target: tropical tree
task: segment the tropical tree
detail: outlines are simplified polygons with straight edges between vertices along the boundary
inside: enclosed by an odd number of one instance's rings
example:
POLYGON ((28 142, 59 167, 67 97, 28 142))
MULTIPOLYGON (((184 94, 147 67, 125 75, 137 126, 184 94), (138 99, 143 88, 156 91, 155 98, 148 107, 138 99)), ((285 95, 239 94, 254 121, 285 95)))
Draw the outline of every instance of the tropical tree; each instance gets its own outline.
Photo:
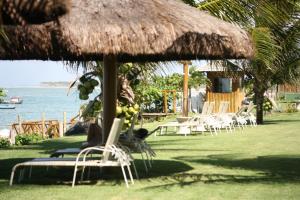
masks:
POLYGON ((7 96, 6 95, 4 89, 0 88, 0 103, 3 102, 3 97, 7 96))
POLYGON ((199 9, 208 11, 214 15, 226 21, 233 22, 247 29, 252 36, 255 47, 256 54, 253 60, 234 62, 228 60, 223 62, 230 68, 239 68, 243 69, 248 78, 253 79, 255 98, 257 106, 257 123, 263 123, 263 105, 264 93, 271 85, 275 83, 292 82, 299 77, 299 38, 300 24, 299 20, 300 16, 300 5, 299 0, 206 0, 199 2, 193 1, 199 9))

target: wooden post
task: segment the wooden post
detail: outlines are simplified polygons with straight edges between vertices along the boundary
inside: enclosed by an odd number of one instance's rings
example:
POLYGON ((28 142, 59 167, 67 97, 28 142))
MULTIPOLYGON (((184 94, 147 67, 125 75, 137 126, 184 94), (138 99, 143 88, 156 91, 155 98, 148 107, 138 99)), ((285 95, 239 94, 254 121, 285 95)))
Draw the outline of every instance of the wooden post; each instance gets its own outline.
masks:
POLYGON ((107 139, 114 119, 116 115, 117 92, 117 61, 115 56, 113 55, 104 55, 103 62, 104 62, 103 79, 103 119, 102 123, 103 131, 102 143, 105 143, 107 139))
POLYGON ((176 91, 173 91, 173 110, 175 114, 176 112, 176 91))
POLYGON ((63 137, 64 133, 63 128, 63 123, 61 122, 59 122, 59 137, 63 137))
POLYGON ((167 95, 167 91, 163 91, 164 97, 164 112, 167 113, 168 113, 168 102, 167 95))
POLYGON ((67 129, 67 123, 66 112, 63 112, 63 133, 65 133, 67 129))
POLYGON ((23 132, 22 123, 21 116, 19 115, 17 116, 18 126, 18 134, 24 133, 23 132))
POLYGON ((182 63, 184 67, 183 70, 184 74, 183 87, 183 116, 188 116, 188 84, 189 68, 189 64, 191 64, 191 62, 189 61, 184 61, 180 62, 182 63))
POLYGON ((45 128, 45 114, 43 111, 42 116, 42 131, 41 129, 42 133, 42 137, 45 138, 45 131, 46 133, 45 128))
POLYGON ((10 132, 10 143, 14 145, 15 143, 16 132, 11 125, 10 132))

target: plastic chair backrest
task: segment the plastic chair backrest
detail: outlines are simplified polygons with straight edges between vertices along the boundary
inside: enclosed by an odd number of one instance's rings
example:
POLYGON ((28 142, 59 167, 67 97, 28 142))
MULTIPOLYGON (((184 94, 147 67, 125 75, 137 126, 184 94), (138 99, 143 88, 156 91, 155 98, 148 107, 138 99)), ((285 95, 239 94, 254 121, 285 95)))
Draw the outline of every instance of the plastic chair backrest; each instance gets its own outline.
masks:
POLYGON ((207 102, 204 102, 201 114, 204 115, 206 115, 209 107, 209 102, 205 101, 207 102))
POLYGON ((225 102, 223 101, 221 101, 219 105, 219 108, 218 113, 222 113, 223 111, 224 105, 225 107, 225 102))
POLYGON ((238 116, 242 114, 247 108, 248 107, 243 105, 236 113, 236 116, 238 116))
POLYGON ((221 114, 222 113, 224 113, 222 114, 227 113, 229 106, 230 105, 229 101, 225 101, 223 107, 221 114))
MULTIPOLYGON (((112 145, 116 145, 119 139, 119 138, 122 128, 124 122, 124 118, 118 119, 120 118, 115 118, 112 125, 108 138, 105 145, 105 149, 109 148, 112 145)), ((106 151, 104 151, 102 161, 104 162, 108 160, 111 154, 110 152, 106 151)))
POLYGON ((212 114, 213 110, 214 110, 215 102, 210 102, 208 109, 207 114, 208 115, 212 114))

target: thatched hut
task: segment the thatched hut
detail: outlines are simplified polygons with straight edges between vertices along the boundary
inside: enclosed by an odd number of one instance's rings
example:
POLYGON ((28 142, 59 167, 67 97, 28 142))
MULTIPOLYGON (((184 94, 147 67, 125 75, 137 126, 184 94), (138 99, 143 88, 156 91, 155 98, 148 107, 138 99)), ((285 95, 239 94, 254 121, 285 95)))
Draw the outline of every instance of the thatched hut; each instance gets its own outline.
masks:
POLYGON ((219 112, 219 106, 223 100, 229 102, 229 107, 227 112, 232 113, 236 113, 240 109, 242 105, 242 101, 243 101, 245 97, 245 93, 243 87, 242 81, 243 81, 243 71, 237 72, 236 70, 235 75, 228 73, 225 67, 212 64, 208 64, 201 67, 197 71, 206 72, 207 77, 211 84, 212 85, 207 85, 206 90, 206 101, 215 102, 214 112, 219 112))
POLYGON ((251 58, 254 52, 251 40, 246 32, 236 26, 218 19, 176 0, 120 0, 116 1, 108 0, 72 0, 70 12, 56 20, 39 25, 13 26, 8 25, 3 27, 11 42, 0 44, 0 60, 21 60, 25 59, 54 60, 104 60, 104 76, 104 132, 108 133, 115 113, 116 97, 116 75, 117 71, 116 62, 183 60, 195 59, 251 58))

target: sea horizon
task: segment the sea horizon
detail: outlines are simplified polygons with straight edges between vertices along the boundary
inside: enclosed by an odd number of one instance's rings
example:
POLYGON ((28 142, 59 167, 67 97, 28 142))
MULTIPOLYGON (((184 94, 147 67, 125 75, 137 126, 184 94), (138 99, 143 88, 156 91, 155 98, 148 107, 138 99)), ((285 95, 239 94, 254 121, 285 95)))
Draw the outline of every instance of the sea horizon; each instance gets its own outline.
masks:
POLYGON ((23 100, 23 104, 15 104, 16 108, 11 110, 0 109, 0 129, 7 128, 12 124, 16 122, 18 115, 20 116, 22 120, 41 120, 43 112, 47 121, 49 119, 63 121, 63 113, 66 112, 68 121, 79 113, 80 106, 88 101, 81 101, 78 96, 78 92, 75 88, 70 90, 72 92, 68 92, 69 89, 65 87, 23 87, 16 87, 4 88, 7 92, 7 97, 4 99, 9 99, 10 97, 17 96, 21 97, 23 100))

